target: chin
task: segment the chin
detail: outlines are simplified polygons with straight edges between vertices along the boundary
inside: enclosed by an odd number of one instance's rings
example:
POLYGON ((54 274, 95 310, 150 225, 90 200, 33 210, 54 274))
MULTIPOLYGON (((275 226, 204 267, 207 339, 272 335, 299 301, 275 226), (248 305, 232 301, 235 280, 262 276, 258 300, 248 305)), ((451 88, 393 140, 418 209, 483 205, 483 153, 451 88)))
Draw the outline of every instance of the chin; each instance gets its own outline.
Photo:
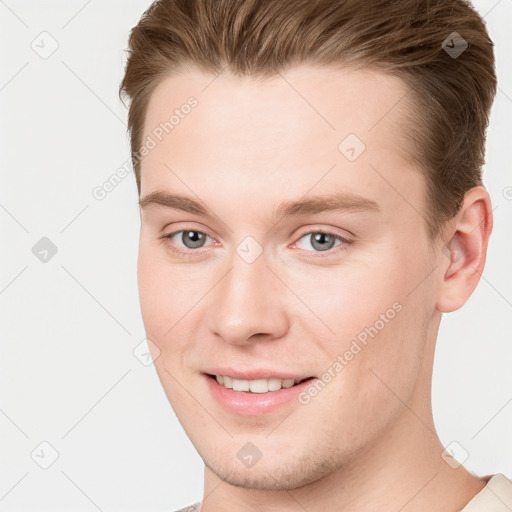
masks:
POLYGON ((265 461, 263 458, 251 468, 244 468, 238 459, 235 459, 233 464, 227 464, 226 459, 220 462, 203 459, 207 468, 220 479, 233 486, 243 488, 257 490, 294 490, 312 483, 325 477, 338 469, 334 464, 334 461, 317 461, 309 459, 305 461, 294 457, 280 458, 276 457, 265 461))

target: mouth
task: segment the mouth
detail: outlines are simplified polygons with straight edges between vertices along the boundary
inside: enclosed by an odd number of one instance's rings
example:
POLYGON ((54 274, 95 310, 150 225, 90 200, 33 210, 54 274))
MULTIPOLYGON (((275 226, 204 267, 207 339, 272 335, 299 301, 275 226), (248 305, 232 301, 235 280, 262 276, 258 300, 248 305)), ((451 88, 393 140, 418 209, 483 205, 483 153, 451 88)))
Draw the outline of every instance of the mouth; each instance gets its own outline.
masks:
POLYGON ((289 378, 285 379, 278 378, 258 379, 249 380, 243 379, 239 379, 224 375, 205 374, 206 376, 215 381, 222 387, 234 391, 250 394, 264 394, 276 392, 285 389, 292 388, 315 378, 316 377, 309 377, 298 379, 289 378))

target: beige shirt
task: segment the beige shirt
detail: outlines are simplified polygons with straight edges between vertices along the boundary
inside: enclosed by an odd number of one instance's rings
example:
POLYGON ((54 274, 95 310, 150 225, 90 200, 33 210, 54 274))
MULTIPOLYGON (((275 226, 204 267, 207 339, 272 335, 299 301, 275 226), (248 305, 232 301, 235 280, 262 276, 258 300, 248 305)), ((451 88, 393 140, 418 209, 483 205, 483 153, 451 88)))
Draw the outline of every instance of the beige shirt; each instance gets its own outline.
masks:
POLYGON ((491 476, 486 485, 460 512, 512 512, 512 481, 500 473, 491 476))
MULTIPOLYGON (((500 473, 482 478, 489 478, 486 485, 460 512, 512 512, 512 481, 500 473)), ((175 512, 200 512, 201 501, 189 506, 175 512)))

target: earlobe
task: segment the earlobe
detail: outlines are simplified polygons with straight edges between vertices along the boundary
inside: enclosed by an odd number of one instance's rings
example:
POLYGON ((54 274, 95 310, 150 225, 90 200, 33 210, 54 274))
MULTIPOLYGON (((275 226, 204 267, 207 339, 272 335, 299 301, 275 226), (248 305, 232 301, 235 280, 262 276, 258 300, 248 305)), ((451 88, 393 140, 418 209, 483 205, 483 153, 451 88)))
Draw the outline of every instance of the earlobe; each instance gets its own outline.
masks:
POLYGON ((448 240, 440 251, 440 263, 444 271, 441 285, 439 289, 437 308, 440 312, 450 312, 458 309, 465 304, 477 286, 484 268, 489 237, 492 231, 492 212, 489 194, 483 186, 477 186, 466 193, 464 203, 461 209, 450 224, 448 240))

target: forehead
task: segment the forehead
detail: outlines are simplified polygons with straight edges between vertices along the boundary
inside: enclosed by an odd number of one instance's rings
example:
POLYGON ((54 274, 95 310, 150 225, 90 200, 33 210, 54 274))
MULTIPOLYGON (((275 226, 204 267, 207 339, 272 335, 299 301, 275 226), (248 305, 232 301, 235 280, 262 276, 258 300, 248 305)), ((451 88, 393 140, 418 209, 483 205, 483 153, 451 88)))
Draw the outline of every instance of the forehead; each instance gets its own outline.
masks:
MULTIPOLYGON (((408 88, 398 77, 369 69, 315 67, 307 65, 301 65, 267 78, 240 77, 224 72, 216 76, 193 67, 186 68, 177 74, 163 79, 155 89, 148 104, 145 121, 145 132, 149 133, 162 122, 167 121, 174 110, 179 110, 191 96, 197 100, 199 106, 192 111, 195 124, 214 129, 222 136, 230 135, 229 140, 233 140, 237 127, 245 127, 245 133, 238 133, 238 139, 243 140, 250 124, 250 133, 261 135, 259 142, 264 143, 268 136, 293 127, 293 135, 307 137, 313 129, 338 138, 347 133, 356 133, 367 140, 374 133, 384 142, 398 143, 400 132, 389 133, 389 129, 405 129, 408 88)), ((186 123, 181 123, 180 132, 187 131, 186 123)))
MULTIPOLYGON (((155 89, 149 101, 145 120, 143 141, 153 138, 156 144, 142 161, 142 196, 157 189, 175 187, 187 192, 176 176, 186 176, 188 184, 196 191, 209 189, 234 194, 245 178, 244 186, 251 185, 251 193, 267 195, 272 191, 281 197, 287 193, 292 197, 304 194, 307 187, 323 187, 323 192, 335 184, 353 192, 367 190, 372 200, 383 193, 390 195, 389 183, 395 181, 398 188, 417 178, 404 135, 407 128, 408 87, 397 77, 368 69, 337 69, 302 65, 288 70, 270 78, 258 79, 222 73, 216 76, 191 67, 164 79, 155 89)), ((403 193, 411 194, 410 188, 403 193)))

